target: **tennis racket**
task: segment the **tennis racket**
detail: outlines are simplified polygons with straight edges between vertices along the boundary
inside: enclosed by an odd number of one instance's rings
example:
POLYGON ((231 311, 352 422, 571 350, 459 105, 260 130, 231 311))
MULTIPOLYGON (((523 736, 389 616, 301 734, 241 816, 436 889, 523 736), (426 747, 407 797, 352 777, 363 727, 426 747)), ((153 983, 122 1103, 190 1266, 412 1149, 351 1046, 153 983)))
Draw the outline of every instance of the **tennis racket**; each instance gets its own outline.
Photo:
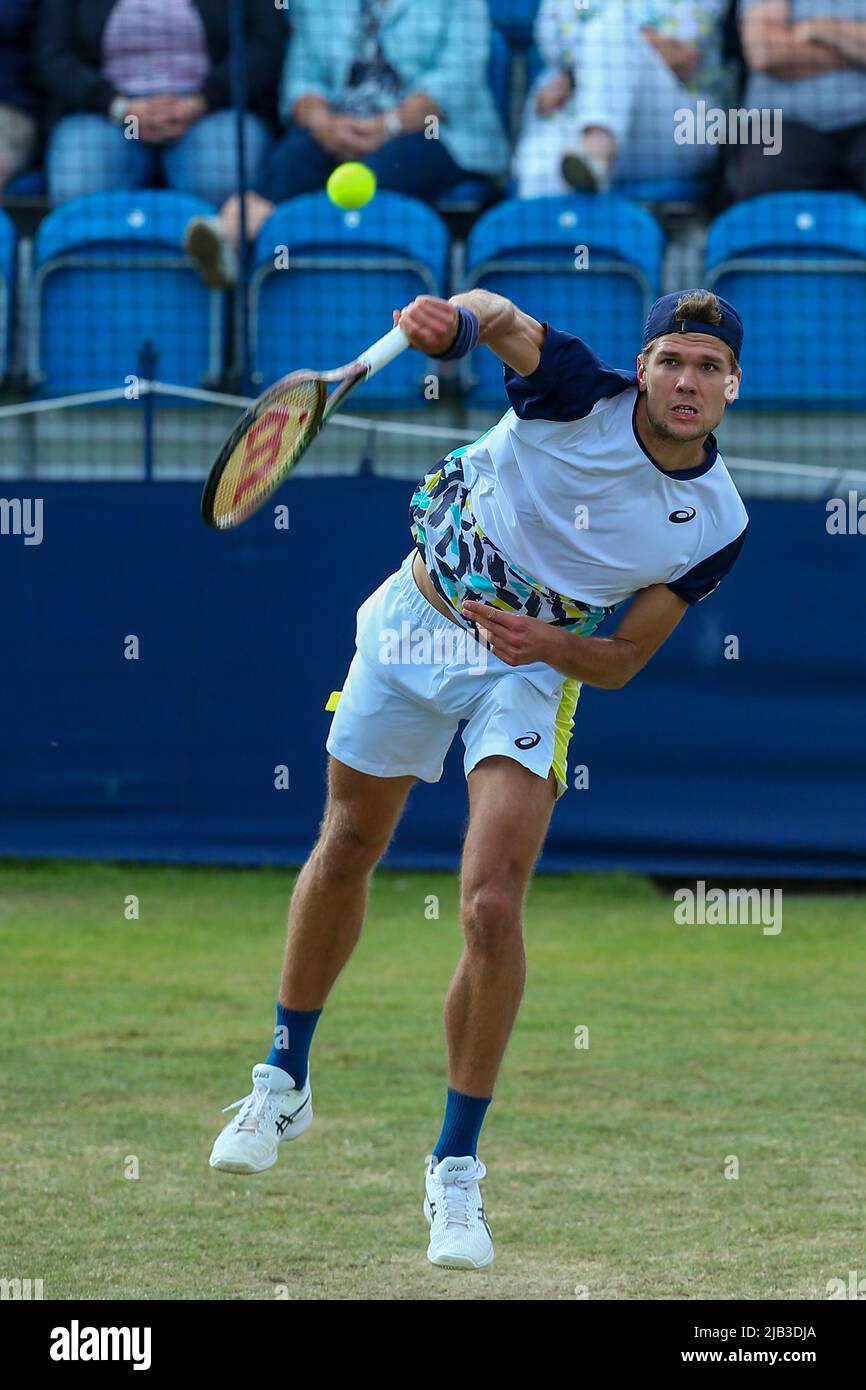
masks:
POLYGON ((211 468, 202 494, 201 511, 205 524, 220 530, 236 527, 253 515, 278 489, 328 421, 353 389, 385 367, 410 345, 401 327, 395 327, 349 364, 322 373, 304 369, 288 374, 263 393, 246 411, 231 434, 211 468), (329 397, 328 384, 340 383, 329 397))

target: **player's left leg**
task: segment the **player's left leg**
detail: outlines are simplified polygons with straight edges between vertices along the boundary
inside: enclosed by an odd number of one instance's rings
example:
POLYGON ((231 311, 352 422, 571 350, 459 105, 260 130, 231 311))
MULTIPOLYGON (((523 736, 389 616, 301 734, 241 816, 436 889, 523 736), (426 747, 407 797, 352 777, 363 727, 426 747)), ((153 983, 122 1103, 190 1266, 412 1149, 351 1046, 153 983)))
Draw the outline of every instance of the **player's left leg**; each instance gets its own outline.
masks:
POLYGON ((509 757, 496 756, 483 759, 467 777, 471 813, 463 851, 461 877, 461 918, 466 942, 445 1002, 445 1022, 449 1056, 449 1083, 455 1091, 478 1096, 491 1095, 522 995, 525 975, 522 917, 526 889, 544 841, 556 797, 556 779, 552 770, 546 781, 509 757))
POLYGON ((477 1185, 487 1170, 477 1157, 478 1136, 522 996, 525 978, 522 914, 527 886, 546 833, 557 794, 557 778, 552 770, 546 780, 508 756, 482 758, 469 775, 470 818, 463 854, 461 881, 461 914, 465 945, 445 1002, 445 1023, 449 1057, 449 1084, 445 1118, 427 1173, 425 1211, 431 1226, 428 1259, 446 1267, 481 1268, 493 1259, 493 1247, 477 1185))

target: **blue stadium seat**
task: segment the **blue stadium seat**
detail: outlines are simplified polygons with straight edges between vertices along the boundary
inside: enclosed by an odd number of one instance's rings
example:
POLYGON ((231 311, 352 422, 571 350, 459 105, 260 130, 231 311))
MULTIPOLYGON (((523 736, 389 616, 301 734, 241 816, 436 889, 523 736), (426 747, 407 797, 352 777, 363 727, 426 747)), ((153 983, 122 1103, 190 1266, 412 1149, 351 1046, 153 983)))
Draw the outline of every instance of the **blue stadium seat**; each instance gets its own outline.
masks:
POLYGON ((186 222, 194 215, 212 215, 215 209, 199 198, 171 191, 142 190, 86 195, 59 206, 43 220, 36 235, 30 288, 27 339, 27 371, 42 396, 123 386, 126 375, 140 373, 139 354, 144 340, 151 340, 157 353, 156 375, 163 382, 198 388, 222 370, 224 340, 224 295, 206 288, 181 249, 186 222))
MULTIPOLYGON (((699 204, 709 197, 711 191, 709 183, 699 179, 680 179, 644 180, 633 182, 614 183, 611 191, 617 196, 636 203, 665 204, 682 203, 692 205, 699 204)), ((516 195, 517 181, 511 178, 505 186, 505 194, 510 197, 516 195)))
POLYGON ((7 214, 0 209, 0 382, 4 379, 10 367, 12 347, 13 309, 15 282, 16 247, 17 243, 15 226, 7 214))
POLYGON ((739 402, 744 406, 772 409, 866 410, 864 375, 857 348, 866 316, 866 202, 854 193, 794 192, 760 196, 728 208, 709 228, 706 245, 704 284, 735 304, 744 319, 743 378, 739 402))
POLYGON ((672 178, 614 182, 612 191, 619 196, 638 202, 657 204, 683 203, 692 204, 700 204, 709 196, 711 189, 710 178, 702 178, 676 177, 672 178))
MULTIPOLYGON (((449 249, 448 231, 441 219, 426 204, 393 192, 381 191, 367 207, 350 213, 336 208, 324 193, 307 194, 280 205, 262 229, 254 249, 250 291, 251 351, 254 379, 264 387, 291 370, 332 368, 347 362, 392 327, 392 309, 400 308, 420 294, 442 295, 446 281, 449 249)), ((420 400, 425 367, 423 359, 410 351, 357 391, 356 401, 366 404, 411 405, 420 400)))
MULTIPOLYGON (((510 298, 536 318, 586 339, 602 358, 614 366, 633 370, 647 310, 659 292, 664 235, 655 219, 641 207, 612 195, 575 195, 503 202, 480 218, 471 233, 467 248, 466 289, 477 285, 510 298), (579 259, 587 268, 577 268, 579 259)), ((467 397, 474 406, 502 404, 502 366, 486 350, 476 350, 470 360, 470 371, 475 380, 467 397)))
POLYGON ((18 198, 29 197, 45 197, 47 193, 47 187, 44 172, 40 169, 28 169, 17 175, 5 185, 3 192, 4 197, 18 198))
POLYGON ((498 198, 499 194, 497 186, 492 180, 482 176, 472 176, 460 181, 447 190, 435 204, 437 211, 445 216, 456 213, 466 213, 475 214, 498 198))
POLYGON ((526 44, 531 42, 534 22, 541 0, 488 0, 488 7, 493 24, 505 34, 512 43, 526 44))

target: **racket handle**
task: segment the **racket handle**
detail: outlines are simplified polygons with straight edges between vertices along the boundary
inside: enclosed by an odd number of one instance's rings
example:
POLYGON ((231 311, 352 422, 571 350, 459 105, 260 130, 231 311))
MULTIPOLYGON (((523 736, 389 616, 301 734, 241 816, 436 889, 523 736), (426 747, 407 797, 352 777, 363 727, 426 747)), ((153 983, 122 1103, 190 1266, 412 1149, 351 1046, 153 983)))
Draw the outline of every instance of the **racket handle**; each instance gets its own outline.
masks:
POLYGON ((409 347, 409 339, 398 325, 359 356, 358 361, 366 367, 366 379, 377 373, 392 361, 401 353, 409 347))

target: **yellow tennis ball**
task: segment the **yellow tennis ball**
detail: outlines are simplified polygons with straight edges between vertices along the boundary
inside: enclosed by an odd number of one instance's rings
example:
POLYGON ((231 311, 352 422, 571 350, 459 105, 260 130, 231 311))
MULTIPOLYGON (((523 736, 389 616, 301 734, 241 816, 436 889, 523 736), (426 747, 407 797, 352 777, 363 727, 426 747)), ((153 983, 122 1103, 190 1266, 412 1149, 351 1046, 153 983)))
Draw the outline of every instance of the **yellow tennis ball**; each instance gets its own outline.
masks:
POLYGON ((365 165, 357 162, 346 162, 334 169, 327 182, 326 188, 329 197, 334 204, 343 209, 358 209, 366 205, 373 197, 376 191, 377 183, 375 175, 371 169, 365 165))

